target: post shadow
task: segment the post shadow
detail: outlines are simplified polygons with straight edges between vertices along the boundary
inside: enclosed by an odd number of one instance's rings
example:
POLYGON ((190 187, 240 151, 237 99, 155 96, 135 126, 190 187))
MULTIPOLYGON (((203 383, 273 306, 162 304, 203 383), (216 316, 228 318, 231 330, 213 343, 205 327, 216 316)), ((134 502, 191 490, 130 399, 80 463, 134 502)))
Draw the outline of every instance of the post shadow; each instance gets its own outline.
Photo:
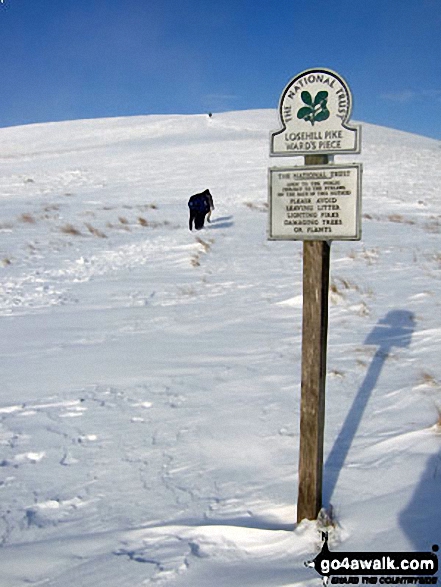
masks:
MULTIPOLYGON (((433 544, 441 545, 441 512, 440 505, 441 483, 441 450, 437 453, 432 455, 427 461, 425 469, 410 501, 399 516, 400 525, 414 547, 415 551, 428 551, 433 544)), ((414 473, 409 469, 409 477, 414 473)))
POLYGON ((365 340, 365 344, 378 347, 364 379, 359 389, 336 440, 326 460, 324 471, 323 504, 328 505, 335 489, 339 475, 343 467, 371 394, 375 388, 384 364, 390 352, 393 347, 404 348, 409 347, 414 329, 414 313, 404 310, 391 310, 384 318, 380 320, 365 340))

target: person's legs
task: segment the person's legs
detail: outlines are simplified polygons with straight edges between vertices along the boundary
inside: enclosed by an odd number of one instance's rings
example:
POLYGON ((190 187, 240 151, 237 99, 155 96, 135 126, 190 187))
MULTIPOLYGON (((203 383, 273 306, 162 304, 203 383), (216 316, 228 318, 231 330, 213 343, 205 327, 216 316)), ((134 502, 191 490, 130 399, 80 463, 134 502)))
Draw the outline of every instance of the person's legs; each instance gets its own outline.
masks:
POLYGON ((195 221, 195 226, 196 230, 199 230, 203 228, 204 227, 205 213, 203 212, 199 212, 196 214, 195 221))
POLYGON ((196 212, 194 210, 190 210, 189 223, 189 229, 191 232, 193 227, 193 223, 194 221, 196 216, 196 212))

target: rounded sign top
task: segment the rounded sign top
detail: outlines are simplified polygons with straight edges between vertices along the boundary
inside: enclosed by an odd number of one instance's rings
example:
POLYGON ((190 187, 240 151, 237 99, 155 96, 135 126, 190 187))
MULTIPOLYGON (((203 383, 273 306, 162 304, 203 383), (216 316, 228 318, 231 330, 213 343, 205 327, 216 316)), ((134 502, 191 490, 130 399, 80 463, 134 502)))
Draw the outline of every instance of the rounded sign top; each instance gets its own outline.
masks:
POLYGON ((358 127, 353 127, 348 124, 352 108, 352 96, 348 86, 341 76, 330 70, 317 68, 308 70, 299 74, 287 85, 282 94, 279 105, 279 116, 283 128, 271 134, 271 154, 288 156, 312 154, 360 153, 360 133, 358 127))

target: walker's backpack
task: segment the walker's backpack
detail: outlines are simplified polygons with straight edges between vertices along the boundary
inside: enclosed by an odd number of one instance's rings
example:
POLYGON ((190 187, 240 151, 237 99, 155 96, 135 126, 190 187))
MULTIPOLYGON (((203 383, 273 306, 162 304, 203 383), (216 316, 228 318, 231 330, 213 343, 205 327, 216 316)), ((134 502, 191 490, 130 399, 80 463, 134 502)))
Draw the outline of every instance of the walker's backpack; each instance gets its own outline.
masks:
POLYGON ((210 207, 206 195, 202 193, 196 194, 191 197, 188 203, 189 209, 195 212, 200 212, 204 213, 208 212, 210 207))

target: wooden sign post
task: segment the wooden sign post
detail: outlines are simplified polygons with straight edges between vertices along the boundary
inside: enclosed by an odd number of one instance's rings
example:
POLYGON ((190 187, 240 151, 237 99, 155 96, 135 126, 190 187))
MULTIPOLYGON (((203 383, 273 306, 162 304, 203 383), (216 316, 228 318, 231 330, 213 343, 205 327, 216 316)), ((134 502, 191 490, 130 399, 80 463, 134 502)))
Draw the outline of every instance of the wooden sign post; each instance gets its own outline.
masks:
POLYGON ((280 100, 279 113, 283 128, 271 134, 271 155, 280 156, 305 155, 305 166, 277 167, 269 169, 269 240, 303 240, 303 306, 299 470, 297 512, 297 523, 304 519, 316 519, 322 505, 323 457, 325 413, 325 396, 330 258, 331 240, 359 240, 361 236, 361 164, 335 165, 330 163, 330 154, 360 152, 360 129, 348 125, 351 108, 351 93, 343 79, 330 70, 314 69, 299 74, 286 87, 280 100))
MULTIPOLYGON (((330 243, 326 241, 303 241, 303 303, 301 396, 300 421, 299 474, 297 510, 297 523, 304 519, 316 519, 322 505, 323 452, 324 440, 326 363, 327 349, 329 280, 330 260, 330 243)), ((328 156, 305 156, 305 165, 328 164, 328 156)))

